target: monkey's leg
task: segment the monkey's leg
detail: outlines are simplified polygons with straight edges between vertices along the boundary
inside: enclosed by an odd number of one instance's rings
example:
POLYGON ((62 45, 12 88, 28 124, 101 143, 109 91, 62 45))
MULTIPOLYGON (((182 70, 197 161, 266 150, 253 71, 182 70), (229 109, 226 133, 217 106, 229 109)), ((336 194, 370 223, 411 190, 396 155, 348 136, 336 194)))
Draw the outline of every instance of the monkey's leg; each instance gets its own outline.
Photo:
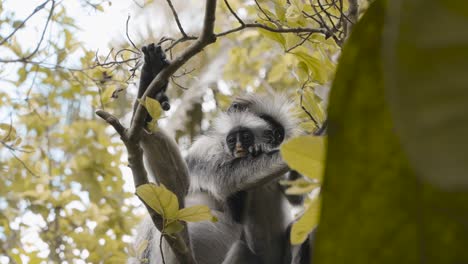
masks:
POLYGON ((287 209, 287 202, 281 191, 279 184, 275 181, 265 185, 248 191, 245 208, 245 213, 243 219, 243 228, 245 236, 245 240, 249 248, 261 259, 260 263, 277 264, 291 264, 291 256, 289 244, 289 238, 287 235, 287 228, 290 223, 291 218, 287 209))
MULTIPOLYGON (((144 63, 141 72, 139 87, 137 95, 137 99, 141 98, 146 91, 152 80, 156 77, 159 72, 169 64, 163 51, 160 45, 156 46, 153 43, 149 45, 142 47, 142 51, 144 55, 144 63)), ((165 94, 166 88, 167 90, 167 81, 159 93, 149 94, 149 97, 157 99, 160 103, 163 109, 167 111, 170 107, 167 96, 165 94)), ((139 102, 135 102, 134 108, 135 110, 138 103, 139 102)))
MULTIPOLYGON (((292 246, 292 260, 291 264, 312 264, 313 262, 314 246, 317 228, 315 228, 308 236, 306 240, 301 244, 299 245, 292 246)), ((289 238, 289 233, 288 236, 289 238)))
POLYGON ((261 260, 248 248, 247 244, 243 241, 239 240, 239 241, 235 242, 230 249, 226 255, 226 257, 222 264, 260 264, 261 260))

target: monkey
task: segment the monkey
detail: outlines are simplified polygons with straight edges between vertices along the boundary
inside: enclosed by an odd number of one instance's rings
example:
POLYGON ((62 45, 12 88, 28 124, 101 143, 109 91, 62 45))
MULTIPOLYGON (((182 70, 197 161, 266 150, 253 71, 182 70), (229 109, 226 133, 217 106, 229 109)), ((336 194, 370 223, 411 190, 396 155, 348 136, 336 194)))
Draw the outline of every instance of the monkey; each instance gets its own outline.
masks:
MULTIPOLYGON (((238 212, 234 214, 244 215, 243 226, 248 247, 255 251, 266 252, 265 248, 280 252, 279 257, 276 254, 276 260, 270 258, 269 253, 260 258, 262 263, 291 263, 291 260, 293 252, 289 241, 291 221, 287 222, 286 226, 277 225, 270 227, 270 230, 285 230, 282 234, 277 236, 277 240, 272 243, 270 238, 261 238, 270 231, 262 230, 265 225, 265 219, 272 219, 276 216, 281 215, 289 215, 290 208, 278 205, 284 204, 285 196, 292 205, 297 205, 301 204, 303 200, 303 196, 298 196, 284 195, 285 188, 279 185, 278 181, 272 181, 267 188, 257 188, 256 190, 250 191, 246 198, 241 195, 236 204, 238 212), (266 204, 275 206, 271 210, 259 211, 258 208, 264 208, 266 204), (269 196, 269 199, 262 200, 262 196, 269 196)), ((270 96, 250 94, 236 98, 228 109, 228 112, 243 112, 247 111, 253 113, 266 121, 272 128, 266 136, 269 138, 269 143, 272 148, 278 147, 284 140, 296 135, 300 132, 297 128, 297 121, 291 113, 293 105, 284 95, 276 94, 270 96)), ((291 170, 286 176, 290 181, 302 176, 291 170)), ((297 248, 293 250, 297 253, 297 248)))
MULTIPOLYGON (((187 158, 191 180, 190 185, 190 193, 186 200, 186 206, 203 203, 209 205, 218 219, 217 223, 204 222, 196 223, 188 223, 188 229, 192 250, 198 263, 260 263, 242 240, 242 226, 231 219, 229 215, 225 214, 226 209, 223 205, 226 198, 237 189, 241 190, 244 183, 249 182, 252 175, 264 173, 273 167, 274 163, 282 162, 278 152, 268 153, 268 145, 263 145, 266 141, 265 132, 271 129, 267 122, 250 113, 223 113, 215 119, 213 129, 205 135, 201 136, 193 145, 187 158), (222 175, 218 178, 209 177, 205 179, 197 179, 204 176, 196 174, 201 170, 208 168, 222 175), (213 159, 214 163, 201 163, 197 161, 200 157, 213 159), (256 168, 245 167, 251 163, 256 163, 256 168), (208 191, 203 193, 200 189, 208 191)), ((158 246, 159 236, 157 231, 153 226, 150 220, 146 220, 138 232, 145 235, 138 238, 137 245, 144 239, 149 241, 150 248, 144 252, 140 258, 146 258, 152 263, 160 263, 160 255, 158 246)), ((176 263, 173 254, 166 246, 163 252, 167 263, 176 263)))
MULTIPOLYGON (((183 190, 189 190, 185 204, 208 204, 219 220, 217 223, 205 222, 187 224, 192 251, 198 263, 287 263, 288 255, 285 244, 287 240, 285 231, 290 220, 283 208, 285 204, 282 196, 278 196, 277 182, 270 183, 273 174, 282 175, 288 170, 277 148, 284 139, 293 135, 294 123, 287 112, 288 108, 283 100, 263 98, 252 96, 243 102, 247 107, 240 105, 239 110, 234 111, 235 106, 215 120, 215 128, 205 136, 200 137, 189 151, 185 164, 178 153, 173 153, 177 147, 174 141, 161 131, 151 135, 144 133, 141 144, 143 149, 148 171, 155 175, 176 174, 173 184, 181 183, 183 190), (227 138, 232 129, 237 129, 234 133, 237 141, 243 133, 238 129, 241 125, 249 128, 253 134, 254 143, 245 150, 245 146, 234 152, 228 145, 227 138), (240 202, 247 209, 237 218, 229 213, 229 200, 237 195, 245 193, 245 200, 240 202), (170 169, 174 167, 158 163, 158 158, 168 152, 181 169, 170 169), (169 146, 154 143, 157 137, 167 139, 169 146), (213 173, 204 181, 203 172, 213 173), (266 206, 271 203, 277 206, 272 210, 266 206), (265 243, 254 243, 255 239, 265 241, 265 243), (264 186, 252 187, 264 182, 264 186), (188 173, 189 179, 183 176, 188 173), (245 221, 243 215, 248 216, 245 221)), ((145 64, 142 72, 138 96, 141 97, 152 80, 168 63, 160 47, 150 45, 142 49, 145 55, 145 64)), ((150 221, 146 219, 140 227, 137 241, 147 240, 151 242, 142 257, 156 262, 160 261, 157 230, 150 221)), ((168 263, 177 263, 166 242, 162 244, 164 255, 168 263)), ((168 102, 164 99, 166 86, 162 91, 153 96, 163 102, 168 102)))

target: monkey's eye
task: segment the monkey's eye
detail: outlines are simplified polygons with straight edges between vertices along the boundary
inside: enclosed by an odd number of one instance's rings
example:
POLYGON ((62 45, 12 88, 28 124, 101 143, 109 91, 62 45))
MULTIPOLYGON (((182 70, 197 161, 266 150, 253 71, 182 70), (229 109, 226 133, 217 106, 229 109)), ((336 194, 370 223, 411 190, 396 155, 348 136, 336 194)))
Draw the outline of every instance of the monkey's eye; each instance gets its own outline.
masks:
POLYGON ((226 140, 229 146, 230 145, 234 145, 236 142, 236 137, 231 135, 229 135, 226 140))
POLYGON ((274 136, 277 142, 282 142, 284 138, 284 134, 283 132, 279 130, 275 130, 274 132, 274 136))
POLYGON ((249 145, 253 144, 254 139, 252 133, 248 132, 244 132, 241 134, 242 140, 242 142, 247 145, 249 145))

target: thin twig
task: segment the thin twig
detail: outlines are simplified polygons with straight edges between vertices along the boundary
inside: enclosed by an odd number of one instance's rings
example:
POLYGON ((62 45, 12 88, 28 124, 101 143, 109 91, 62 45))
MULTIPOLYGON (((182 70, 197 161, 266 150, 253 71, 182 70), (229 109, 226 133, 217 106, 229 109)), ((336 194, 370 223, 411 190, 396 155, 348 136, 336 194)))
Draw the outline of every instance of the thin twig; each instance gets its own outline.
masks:
POLYGON ((161 230, 160 236, 159 247, 160 251, 163 264, 166 264, 163 250, 162 246, 163 240, 163 233, 161 230))
POLYGON ((301 88, 300 99, 300 104, 301 108, 309 117, 316 127, 316 129, 320 129, 320 126, 318 122, 313 116, 306 108, 303 104, 303 102, 304 90, 307 83, 308 83, 310 79, 308 76, 308 78, 304 83, 301 88))
MULTIPOLYGON (((30 169, 26 163, 15 154, 13 150, 9 149, 10 154, 22 165, 24 169, 26 169, 27 172, 33 176, 37 177, 37 175, 30 169)), ((3 142, 2 143, 3 145, 3 142)))
POLYGON ((291 51, 305 43, 305 42, 309 40, 309 39, 312 35, 312 33, 308 33, 306 37, 304 37, 298 36, 302 38, 302 40, 293 46, 287 49, 286 51, 287 53, 291 52, 291 51))
POLYGON ((134 49, 138 50, 138 49, 134 43, 131 39, 128 32, 129 32, 128 29, 130 17, 130 15, 128 15, 126 23, 126 36, 129 41, 133 47, 134 49))
POLYGON ((0 42, 0 46, 4 44, 7 41, 21 28, 25 25, 28 20, 38 12, 44 8, 45 8, 46 4, 52 0, 46 0, 46 1, 36 7, 32 13, 22 21, 22 23, 17 27, 6 37, 0 42))
POLYGON ((172 12, 177 25, 183 37, 188 37, 183 28, 179 19, 178 14, 175 9, 173 5, 171 0, 166 0, 172 12))
POLYGON ((244 25, 244 22, 243 21, 231 7, 228 1, 229 0, 224 0, 225 5, 226 5, 229 10, 241 25, 244 25))
POLYGON ((245 24, 233 29, 229 30, 216 34, 216 37, 219 37, 227 35, 236 32, 240 31, 247 28, 260 28, 271 32, 280 33, 304 33, 302 32, 309 33, 320 33, 325 34, 327 31, 321 28, 307 28, 303 27, 293 28, 273 28, 262 24, 256 23, 245 23, 245 24))
POLYGON ((22 58, 22 60, 27 60, 34 56, 38 51, 43 40, 48 27, 49 23, 51 20, 55 7, 55 2, 56 1, 52 0, 52 5, 47 19, 42 32, 41 37, 35 49, 27 56, 22 58))

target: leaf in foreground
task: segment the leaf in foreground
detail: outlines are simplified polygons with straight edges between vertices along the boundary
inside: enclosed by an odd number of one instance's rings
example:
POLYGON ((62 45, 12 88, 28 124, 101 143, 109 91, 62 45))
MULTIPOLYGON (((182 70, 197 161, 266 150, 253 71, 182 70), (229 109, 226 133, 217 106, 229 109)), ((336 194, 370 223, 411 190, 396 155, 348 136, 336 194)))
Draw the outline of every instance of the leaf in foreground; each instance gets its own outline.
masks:
POLYGON ((153 183, 145 184, 138 186, 136 192, 137 196, 141 198, 145 203, 158 213, 165 219, 173 219, 176 217, 179 210, 179 205, 178 201, 177 196, 162 185, 158 185, 153 183))
POLYGON ((281 152, 282 156, 291 168, 312 179, 321 180, 323 172, 324 150, 324 137, 310 136, 300 136, 292 139, 285 143, 281 147, 281 152))
POLYGON ((197 205, 191 207, 180 209, 177 215, 177 219, 188 222, 210 221, 217 221, 216 217, 212 215, 211 211, 208 206, 204 205, 197 205))
POLYGON ((383 84, 382 61, 382 33, 385 15, 385 1, 376 1, 356 26, 344 49, 330 96, 329 113, 329 132, 327 146, 326 170, 321 191, 322 207, 314 251, 314 262, 323 264, 350 263, 378 263, 382 264, 405 263, 468 263, 468 252, 465 247, 468 243, 468 192, 446 192, 421 180, 412 169, 401 146, 393 125, 392 117, 388 108, 383 84))

